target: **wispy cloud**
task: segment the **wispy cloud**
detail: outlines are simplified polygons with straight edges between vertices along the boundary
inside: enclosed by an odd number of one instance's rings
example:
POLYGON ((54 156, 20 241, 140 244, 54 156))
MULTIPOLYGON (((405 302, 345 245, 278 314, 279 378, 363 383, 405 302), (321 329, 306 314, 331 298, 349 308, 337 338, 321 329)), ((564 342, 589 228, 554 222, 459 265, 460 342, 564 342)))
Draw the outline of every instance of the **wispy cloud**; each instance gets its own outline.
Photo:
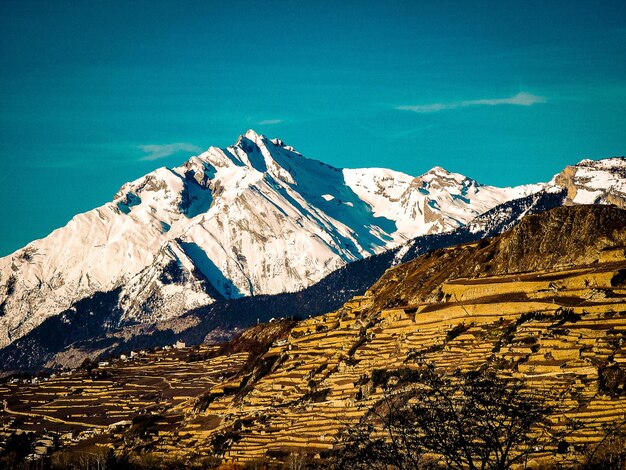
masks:
POLYGON ((150 161, 164 158, 179 152, 199 152, 203 149, 191 143, 179 142, 181 143, 141 145, 138 147, 146 154, 140 159, 146 161, 150 161))
POLYGON ((429 113, 452 109, 476 106, 495 106, 502 105, 529 106, 547 102, 545 97, 525 92, 521 92, 513 96, 506 98, 468 100, 444 103, 437 103, 418 105, 411 105, 397 106, 396 109, 401 110, 410 111, 418 113, 429 113))
POLYGON ((281 119, 266 119, 268 120, 263 120, 258 122, 258 125, 272 125, 281 123, 284 121, 281 119))

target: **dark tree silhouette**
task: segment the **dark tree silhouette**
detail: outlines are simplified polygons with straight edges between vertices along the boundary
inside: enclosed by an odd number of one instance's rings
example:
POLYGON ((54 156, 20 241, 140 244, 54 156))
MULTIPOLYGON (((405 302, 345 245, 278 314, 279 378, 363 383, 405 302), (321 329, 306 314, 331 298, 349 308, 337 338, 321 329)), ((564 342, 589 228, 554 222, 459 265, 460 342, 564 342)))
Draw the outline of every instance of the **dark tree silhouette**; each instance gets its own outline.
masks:
POLYGON ((473 372, 446 375, 439 372, 431 365, 427 365, 418 373, 414 374, 411 385, 386 389, 384 396, 357 426, 349 427, 343 437, 337 461, 339 468, 362 468, 375 469, 391 467, 401 469, 446 468, 462 470, 485 469, 505 469, 527 460, 532 454, 544 451, 546 446, 554 443, 562 437, 548 432, 548 418, 555 410, 557 405, 549 405, 546 397, 524 388, 521 381, 498 377, 495 371, 488 368, 473 372))

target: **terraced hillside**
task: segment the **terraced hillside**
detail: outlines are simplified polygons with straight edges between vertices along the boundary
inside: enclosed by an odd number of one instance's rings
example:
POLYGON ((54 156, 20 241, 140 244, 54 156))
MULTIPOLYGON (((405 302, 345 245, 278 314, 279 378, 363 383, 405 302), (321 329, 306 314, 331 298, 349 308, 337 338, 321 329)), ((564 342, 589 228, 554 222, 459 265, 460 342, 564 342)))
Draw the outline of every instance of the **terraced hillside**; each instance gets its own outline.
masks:
MULTIPOLYGON (((308 453, 322 456, 335 445, 337 435, 348 424, 361 418, 382 396, 381 375, 401 377, 406 369, 417 369, 422 360, 433 363, 437 368, 471 370, 489 362, 499 368, 502 375, 523 378, 535 389, 568 389, 567 399, 562 403, 568 417, 580 420, 582 427, 568 436, 561 459, 569 459, 602 437, 605 423, 619 423, 626 415, 626 285, 626 211, 611 207, 565 207, 525 219, 519 227, 491 240, 440 250, 390 270, 362 297, 354 299, 336 312, 303 321, 293 328, 288 339, 273 344, 255 374, 235 377, 223 387, 209 392, 200 405, 174 430, 168 430, 155 436, 146 449, 166 459, 175 448, 177 456, 204 455, 219 451, 227 461, 244 462, 267 458, 286 458, 289 454, 308 453), (210 418, 215 429, 209 431, 198 424, 210 418)), ((554 431, 559 428, 559 417, 554 417, 554 431)), ((552 455, 550 449, 545 449, 544 456, 552 455)))
MULTIPOLYGON (((160 429, 175 428, 177 423, 182 421, 186 413, 206 391, 219 387, 226 378, 234 376, 246 369, 252 357, 275 339, 284 335, 295 322, 284 320, 261 327, 262 331, 251 328, 236 341, 223 346, 198 346, 187 348, 181 343, 161 349, 149 351, 143 350, 98 363, 85 362, 81 368, 34 378, 17 377, 5 380, 0 386, 0 456, 13 450, 16 436, 23 436, 32 449, 23 456, 33 459, 41 458, 60 448, 71 448, 74 453, 92 455, 117 445, 118 439, 126 432, 127 442, 129 435, 150 433, 155 425, 160 429)), ((4 462, 0 457, 0 468, 4 462)))
MULTIPOLYGON (((175 378, 180 364, 187 364, 192 392, 170 393, 147 424, 136 416, 150 408, 139 396, 124 398, 104 379, 104 390, 90 390, 84 398, 97 397, 95 410, 113 409, 112 399, 133 410, 126 415, 115 415, 115 420, 135 416, 135 421, 118 430, 102 430, 104 435, 69 445, 68 451, 78 450, 88 442, 115 447, 118 453, 129 452, 135 459, 150 456, 160 462, 199 462, 209 456, 218 456, 221 461, 242 464, 268 460, 276 463, 307 454, 323 463, 342 431, 365 417, 386 393, 384 386, 410 386, 411 373, 429 362, 439 370, 475 370, 489 363, 504 377, 522 378, 529 389, 564 395, 551 419, 550 432, 569 431, 557 447, 538 448, 534 459, 571 465, 597 446, 609 428, 626 420, 626 211, 612 206, 573 206, 527 217, 513 229, 492 239, 438 250, 388 270, 363 296, 356 297, 335 312, 293 324, 273 323, 246 332, 240 339, 192 364, 172 357, 171 367, 156 374, 175 378)), ((54 409, 74 404, 56 388, 45 398, 45 388, 54 385, 52 380, 21 393, 16 389, 2 390, 8 405, 2 415, 3 423, 16 418, 11 412, 26 410, 65 420, 62 413, 85 423, 85 429, 100 429, 95 426, 113 424, 85 416, 81 405, 70 412, 54 409)), ((139 370, 158 370, 160 356, 153 356, 139 370)), ((167 385, 155 376, 153 380, 164 395, 167 385)), ((124 377, 124 366, 115 365, 114 376, 124 377)), ((50 418, 45 425, 49 428, 60 424, 50 418)), ((176 379, 174 386, 183 386, 184 380, 176 379)))

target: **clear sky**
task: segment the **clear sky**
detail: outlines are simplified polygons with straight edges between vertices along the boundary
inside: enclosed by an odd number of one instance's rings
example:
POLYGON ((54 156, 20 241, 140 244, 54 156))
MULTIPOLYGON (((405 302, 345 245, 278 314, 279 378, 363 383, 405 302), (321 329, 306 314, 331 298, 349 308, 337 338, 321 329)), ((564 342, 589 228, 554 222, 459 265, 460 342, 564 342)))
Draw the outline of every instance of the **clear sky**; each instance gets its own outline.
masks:
POLYGON ((626 3, 622 1, 403 1, 200 1, 0 1, 0 257, 66 223, 75 214, 106 203, 123 183, 161 166, 175 166, 210 145, 227 146, 249 128, 283 140, 308 156, 339 167, 384 166, 417 175, 436 165, 466 174, 486 184, 511 185, 547 180, 566 165, 587 157, 599 158, 626 154, 626 3))

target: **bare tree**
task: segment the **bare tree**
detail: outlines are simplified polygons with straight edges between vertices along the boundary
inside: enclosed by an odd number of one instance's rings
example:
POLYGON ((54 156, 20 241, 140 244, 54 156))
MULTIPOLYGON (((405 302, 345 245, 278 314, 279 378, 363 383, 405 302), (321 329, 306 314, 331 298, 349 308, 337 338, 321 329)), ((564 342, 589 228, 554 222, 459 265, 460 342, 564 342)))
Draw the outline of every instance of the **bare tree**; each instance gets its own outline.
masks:
POLYGON ((556 409, 543 396, 525 389, 521 381, 501 378, 491 369, 447 375, 439 372, 431 365, 427 365, 411 376, 411 384, 387 389, 383 397, 358 425, 348 428, 344 436, 337 461, 338 467, 364 468, 373 469, 393 467, 401 470, 430 468, 444 465, 448 468, 460 470, 487 469, 507 469, 515 464, 524 462, 533 454, 544 450, 545 446, 553 444, 558 437, 548 431, 548 417, 556 409))

